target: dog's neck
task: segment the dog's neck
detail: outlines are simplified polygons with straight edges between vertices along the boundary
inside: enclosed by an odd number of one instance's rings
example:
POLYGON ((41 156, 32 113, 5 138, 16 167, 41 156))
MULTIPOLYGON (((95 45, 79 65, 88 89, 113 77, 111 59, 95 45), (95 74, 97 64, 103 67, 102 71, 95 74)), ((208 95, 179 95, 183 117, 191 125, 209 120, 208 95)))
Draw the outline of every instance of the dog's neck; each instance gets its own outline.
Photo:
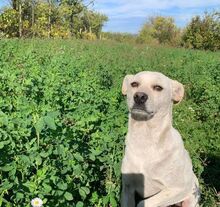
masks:
POLYGON ((172 107, 167 113, 161 114, 155 114, 155 116, 149 120, 143 121, 138 121, 132 118, 130 114, 129 115, 129 133, 133 138, 134 140, 135 138, 139 139, 142 137, 145 141, 149 140, 149 139, 155 143, 159 143, 165 137, 170 135, 172 126, 172 107))

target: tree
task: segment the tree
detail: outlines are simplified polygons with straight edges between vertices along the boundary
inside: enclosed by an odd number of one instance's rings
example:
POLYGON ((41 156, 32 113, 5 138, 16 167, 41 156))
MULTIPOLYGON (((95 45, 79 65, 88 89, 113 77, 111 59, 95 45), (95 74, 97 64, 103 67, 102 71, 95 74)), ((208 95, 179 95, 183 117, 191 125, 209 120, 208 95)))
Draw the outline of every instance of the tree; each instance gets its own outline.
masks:
POLYGON ((85 4, 83 0, 10 0, 11 8, 5 8, 0 15, 0 29, 2 34, 8 37, 52 37, 68 37, 73 36, 78 37, 82 37, 82 32, 87 33, 89 30, 90 35, 95 37, 99 35, 103 26, 104 22, 107 21, 107 17, 104 15, 88 9, 88 6, 94 2, 92 0, 85 4), (12 21, 14 25, 11 24, 12 21))
POLYGON ((159 42, 160 43, 171 43, 173 39, 175 36, 177 28, 176 27, 174 23, 174 19, 171 17, 166 17, 159 16, 155 17, 151 17, 150 20, 150 21, 153 26, 153 37, 155 37, 159 42))
POLYGON ((69 11, 68 10, 69 17, 68 15, 69 25, 70 30, 72 37, 74 34, 74 17, 82 12, 85 7, 84 6, 82 0, 60 0, 60 4, 62 5, 66 5, 67 6, 69 11))
POLYGON ((19 16, 18 15, 18 20, 19 24, 18 22, 19 27, 18 27, 19 29, 18 34, 19 32, 19 37, 23 36, 22 35, 22 2, 23 4, 22 0, 11 0, 11 4, 13 9, 17 11, 19 16))
POLYGON ((17 11, 11 8, 6 8, 3 13, 0 14, 0 28, 1 36, 7 37, 9 38, 13 37, 17 37, 18 35, 19 26, 18 25, 18 19, 19 15, 17 11))
POLYGON ((213 50, 214 51, 220 49, 220 12, 214 12, 212 13, 205 13, 204 17, 198 16, 193 17, 188 25, 185 30, 182 38, 183 44, 185 47, 197 49, 213 50))
POLYGON ((139 42, 152 43, 157 44, 155 43, 165 44, 169 44, 173 45, 176 44, 176 38, 179 32, 179 31, 174 22, 174 19, 171 17, 154 16, 156 17, 152 17, 148 18, 147 22, 144 24, 139 33, 137 40, 139 42))
POLYGON ((84 15, 82 15, 81 20, 82 21, 81 24, 82 24, 84 28, 83 29, 84 32, 94 33, 98 39, 100 36, 101 30, 104 24, 104 22, 108 21, 108 17, 107 16, 100 13, 89 10, 85 10, 84 13, 84 15))
POLYGON ((137 42, 140 43, 154 44, 158 44, 158 40, 154 38, 153 33, 154 35, 154 31, 153 26, 148 20, 142 27, 140 31, 139 32, 137 39, 137 42))

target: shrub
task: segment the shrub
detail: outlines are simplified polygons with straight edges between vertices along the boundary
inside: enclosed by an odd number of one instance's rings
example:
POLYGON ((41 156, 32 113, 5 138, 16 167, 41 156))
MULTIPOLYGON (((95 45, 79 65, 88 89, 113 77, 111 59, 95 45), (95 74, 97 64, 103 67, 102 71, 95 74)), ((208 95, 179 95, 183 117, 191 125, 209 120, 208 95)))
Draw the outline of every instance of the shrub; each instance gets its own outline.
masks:
POLYGON ((9 9, 5 9, 4 12, 0 13, 0 31, 2 34, 3 37, 3 33, 5 37, 16 37, 18 34, 18 12, 13 9, 7 8, 9 9))
POLYGON ((120 42, 133 43, 135 43, 136 39, 136 35, 131 34, 127 33, 107 32, 102 32, 102 39, 107 40, 112 40, 120 42))
POLYGON ((82 39, 91 40, 96 40, 97 39, 96 35, 90 32, 82 32, 81 37, 82 35, 82 39))
POLYGON ((160 44, 166 44, 176 46, 179 44, 180 29, 179 31, 174 23, 174 19, 170 17, 154 16, 156 17, 150 17, 146 23, 143 26, 140 31, 138 36, 137 41, 141 43, 155 44, 159 43, 160 44))
POLYGON ((203 16, 205 17, 197 16, 193 17, 191 21, 188 25, 185 30, 182 38, 183 44, 185 47, 197 49, 212 50, 212 51, 219 50, 220 48, 220 12, 214 12, 212 13, 207 13, 203 16))

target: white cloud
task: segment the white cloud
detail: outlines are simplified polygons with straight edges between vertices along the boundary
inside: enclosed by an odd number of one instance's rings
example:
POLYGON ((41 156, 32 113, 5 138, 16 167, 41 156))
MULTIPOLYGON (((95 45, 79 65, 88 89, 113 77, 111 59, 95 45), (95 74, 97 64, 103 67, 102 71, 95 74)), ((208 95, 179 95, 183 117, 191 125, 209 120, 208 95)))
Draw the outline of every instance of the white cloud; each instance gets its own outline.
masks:
POLYGON ((95 4, 100 5, 101 8, 103 5, 107 5, 109 4, 114 5, 119 7, 116 9, 123 9, 121 10, 128 9, 138 9, 136 8, 143 9, 168 9, 173 7, 182 8, 180 9, 189 8, 213 6, 220 6, 220 1, 218 0, 171 0, 117 0, 95 0, 95 4))
POLYGON ((107 15, 111 18, 119 18, 138 17, 142 17, 147 15, 146 13, 148 12, 155 13, 171 9, 175 10, 176 9, 184 9, 200 8, 204 8, 204 11, 208 6, 208 8, 212 7, 214 8, 218 6, 220 9, 220 1, 218 0, 165 0, 96 0, 95 3, 95 9, 106 14, 107 15))
MULTIPOLYGON (((120 27, 119 24, 121 24, 121 28, 123 30, 131 31, 133 28, 137 28, 137 24, 139 27, 145 21, 148 16, 157 15, 171 16, 175 19, 177 24, 181 26, 185 25, 191 18, 193 16, 198 14, 202 14, 204 11, 209 10, 209 12, 211 8, 216 9, 220 9, 220 0, 95 0, 94 9, 105 14, 109 17, 109 21, 105 28, 110 31, 112 26, 110 25, 116 25, 120 27), (128 28, 128 22, 131 22, 132 25, 128 28), (136 19, 136 26, 134 25, 135 23, 134 19, 136 19)), ((116 30, 115 26, 112 30, 116 30)), ((136 30, 132 32, 137 32, 136 30)), ((120 28, 117 28, 118 31, 120 28)))

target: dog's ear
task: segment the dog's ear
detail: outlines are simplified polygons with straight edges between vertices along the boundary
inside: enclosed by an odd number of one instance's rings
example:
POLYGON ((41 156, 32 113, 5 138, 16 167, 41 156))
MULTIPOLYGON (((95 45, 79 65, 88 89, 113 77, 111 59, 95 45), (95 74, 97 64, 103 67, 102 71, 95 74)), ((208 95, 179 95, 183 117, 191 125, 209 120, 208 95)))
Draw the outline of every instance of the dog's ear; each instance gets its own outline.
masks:
POLYGON ((131 82, 131 78, 132 79, 134 75, 126 75, 124 78, 122 86, 122 93, 123 95, 127 95, 127 92, 128 86, 131 82))
POLYGON ((184 88, 182 84, 175 80, 172 80, 172 99, 174 103, 175 104, 181 102, 182 98, 183 100, 184 92, 184 88))

